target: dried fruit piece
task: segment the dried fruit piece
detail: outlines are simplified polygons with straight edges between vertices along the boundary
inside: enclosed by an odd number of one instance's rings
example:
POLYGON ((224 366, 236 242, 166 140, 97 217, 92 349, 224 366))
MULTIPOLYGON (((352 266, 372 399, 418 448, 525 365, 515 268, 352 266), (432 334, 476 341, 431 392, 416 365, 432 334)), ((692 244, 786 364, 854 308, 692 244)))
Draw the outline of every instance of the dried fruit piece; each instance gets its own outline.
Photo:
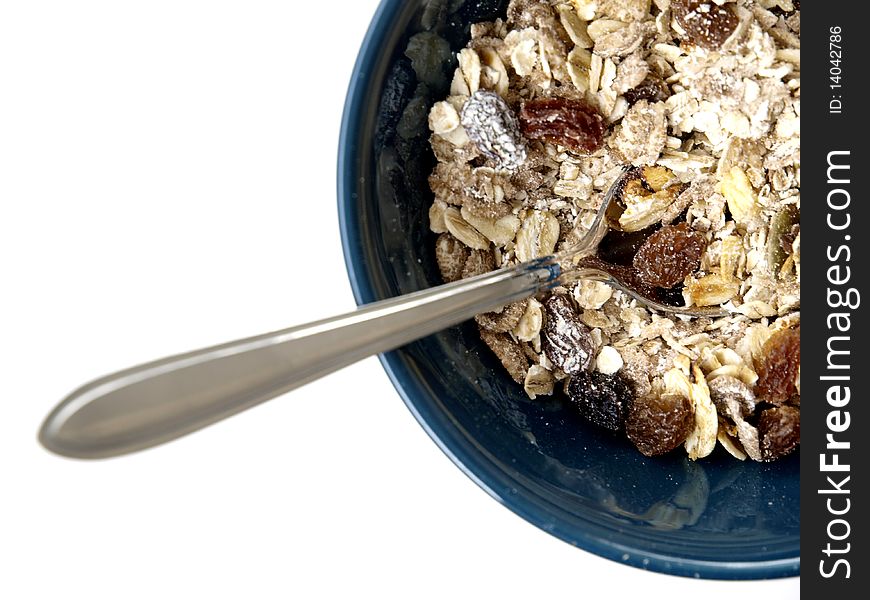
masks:
POLYGON ((459 280, 462 276, 462 272, 470 252, 468 248, 457 239, 451 233, 443 233, 436 239, 435 250, 435 255, 437 264, 443 280, 448 283, 459 280))
POLYGON ((632 406, 633 394, 625 380, 619 375, 607 375, 597 372, 580 371, 572 375, 566 391, 570 402, 580 415, 595 424, 612 431, 620 431, 624 429, 626 419, 632 406))
POLYGON ((496 93, 485 90, 477 90, 465 103, 461 112, 461 123, 469 137, 483 154, 494 160, 499 168, 513 171, 518 169, 527 159, 527 151, 521 136, 519 124, 515 116, 505 101, 496 93))
POLYGON ((523 384, 529 367, 528 360, 519 343, 513 340, 508 334, 491 332, 479 326, 480 336, 483 342, 494 352, 510 375, 516 383, 523 384))
POLYGON ((665 101, 670 95, 670 91, 667 85, 663 79, 657 75, 651 74, 646 77, 640 84, 626 91, 623 95, 628 103, 632 105, 641 100, 646 100, 651 103, 665 101))
POLYGON ((503 333, 511 331, 516 327, 525 313, 527 304, 527 300, 523 300, 506 305, 500 312, 493 311, 476 315, 475 319, 480 326, 494 332, 503 333))
POLYGON ((788 454, 800 443, 800 409, 790 406, 781 406, 768 409, 761 412, 758 422, 758 429, 760 440, 761 456, 764 461, 772 461, 788 454))
POLYGON ((684 442, 694 426, 694 418, 692 404, 689 398, 681 394, 666 393, 661 395, 652 394, 634 400, 625 425, 627 435, 641 453, 647 456, 654 456, 664 454, 674 449, 684 442))
POLYGON ((675 225, 668 225, 651 235, 638 251, 633 260, 633 264, 641 279, 648 284, 665 288, 669 288, 683 281, 686 276, 696 271, 700 265, 701 257, 707 245, 703 235, 692 230, 686 222, 675 225))
POLYGON ((671 8, 678 25, 684 30, 687 40, 691 43, 703 48, 714 50, 719 48, 735 30, 739 22, 735 13, 726 6, 721 6, 711 0, 672 0, 671 8))
POLYGON ((567 296, 561 295, 554 295, 549 298, 544 305, 546 318, 543 330, 542 345, 546 357, 556 366, 569 374, 574 374, 589 368, 595 355, 590 329, 579 321, 579 317, 570 302, 567 296))
POLYGON ((758 399, 774 404, 779 404, 787 401, 797 393, 795 382, 798 376, 800 368, 800 327, 792 329, 783 329, 776 332, 765 342, 762 351, 761 360, 756 362, 756 370, 759 375, 755 390, 758 399))
POLYGON ((542 140, 567 147, 581 153, 591 154, 602 146, 605 128, 603 117, 590 105, 583 101, 563 98, 542 98, 529 101, 524 104, 519 116, 522 133, 529 139, 542 140))

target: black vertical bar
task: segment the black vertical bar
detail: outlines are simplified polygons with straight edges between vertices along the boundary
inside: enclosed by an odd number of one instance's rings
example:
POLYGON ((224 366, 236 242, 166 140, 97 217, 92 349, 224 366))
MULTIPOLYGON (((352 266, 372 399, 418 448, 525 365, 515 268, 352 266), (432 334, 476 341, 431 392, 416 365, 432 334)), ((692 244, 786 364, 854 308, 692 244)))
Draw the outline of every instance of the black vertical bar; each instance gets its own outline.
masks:
POLYGON ((802 265, 802 382, 801 425, 801 587, 809 598, 853 599, 867 596, 867 564, 866 500, 857 487, 867 487, 859 454, 866 454, 865 429, 868 360, 866 322, 863 307, 870 235, 866 228, 862 179, 868 176, 865 86, 865 47, 870 41, 870 32, 861 13, 865 2, 803 1, 801 24, 802 53, 801 102, 802 157, 807 159, 802 169, 801 261, 802 265))

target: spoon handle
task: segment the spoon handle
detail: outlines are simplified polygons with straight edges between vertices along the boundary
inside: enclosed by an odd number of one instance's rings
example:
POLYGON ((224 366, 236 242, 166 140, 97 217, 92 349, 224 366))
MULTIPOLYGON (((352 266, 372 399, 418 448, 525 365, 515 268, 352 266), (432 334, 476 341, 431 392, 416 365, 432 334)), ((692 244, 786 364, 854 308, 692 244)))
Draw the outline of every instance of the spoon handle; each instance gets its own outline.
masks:
POLYGON ((111 374, 86 384, 66 397, 47 417, 38 436, 44 446, 55 453, 76 458, 106 458, 144 449, 188 434, 314 380, 375 353, 386 352, 500 306, 529 296, 554 284, 560 271, 555 263, 544 259, 364 306, 354 312, 300 326, 169 357, 111 374))

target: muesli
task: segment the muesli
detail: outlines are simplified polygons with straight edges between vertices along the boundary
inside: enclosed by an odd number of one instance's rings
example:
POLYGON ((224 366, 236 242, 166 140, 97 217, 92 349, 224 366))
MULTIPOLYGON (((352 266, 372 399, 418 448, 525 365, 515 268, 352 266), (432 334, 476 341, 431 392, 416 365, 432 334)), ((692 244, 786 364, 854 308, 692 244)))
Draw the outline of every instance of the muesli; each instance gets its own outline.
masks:
POLYGON ((429 213, 431 230, 437 233, 436 256, 444 281, 452 281, 551 254, 576 244, 588 229, 611 184, 631 165, 619 199, 620 206, 596 259, 671 303, 690 306, 725 306, 731 313, 723 318, 695 318, 659 314, 602 282, 584 281, 476 317, 481 337, 531 399, 560 393, 581 415, 600 426, 625 434, 645 456, 659 455, 683 446, 692 460, 708 456, 718 443, 736 458, 770 461, 790 453, 799 443, 800 401, 800 8, 797 0, 512 0, 505 19, 473 24, 469 45, 460 51, 449 95, 430 111, 431 146, 439 162, 429 180, 435 197, 429 213))

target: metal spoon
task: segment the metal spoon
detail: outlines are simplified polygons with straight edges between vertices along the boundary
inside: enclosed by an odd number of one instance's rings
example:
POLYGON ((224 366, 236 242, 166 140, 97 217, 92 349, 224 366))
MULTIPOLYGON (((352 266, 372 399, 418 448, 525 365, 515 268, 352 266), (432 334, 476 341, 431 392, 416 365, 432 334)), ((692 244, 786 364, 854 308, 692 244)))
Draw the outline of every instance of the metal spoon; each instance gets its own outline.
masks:
POLYGON ((561 268, 583 257, 592 256, 607 231, 605 213, 626 173, 612 184, 589 232, 579 244, 565 252, 501 270, 364 306, 354 312, 304 325, 165 358, 107 375, 75 390, 49 413, 38 435, 43 446, 62 456, 91 459, 112 457, 151 447, 197 430, 277 396, 373 354, 385 352, 473 317, 548 289, 586 277, 610 283, 656 311, 712 317, 728 314, 720 308, 688 308, 669 306, 642 295, 614 275, 598 268, 561 268))

